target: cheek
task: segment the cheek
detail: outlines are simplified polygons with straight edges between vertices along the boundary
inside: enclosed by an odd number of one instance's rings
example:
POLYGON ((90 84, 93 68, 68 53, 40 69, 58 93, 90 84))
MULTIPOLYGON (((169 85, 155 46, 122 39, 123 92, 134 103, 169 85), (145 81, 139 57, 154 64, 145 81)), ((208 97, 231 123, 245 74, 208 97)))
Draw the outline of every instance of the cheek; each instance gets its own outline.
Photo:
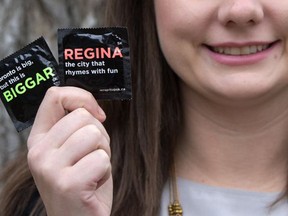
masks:
POLYGON ((264 15, 266 16, 266 21, 270 23, 275 30, 279 33, 283 35, 284 31, 287 37, 288 27, 288 1, 286 0, 273 0, 275 1, 267 0, 262 0, 263 2, 264 15))
POLYGON ((193 77, 190 73, 197 61, 198 56, 197 55, 199 46, 202 44, 206 34, 207 28, 210 24, 210 17, 211 13, 207 12, 207 7, 205 7, 196 0, 192 1, 182 0, 175 1, 169 0, 155 0, 156 21, 159 40, 161 49, 169 65, 182 79, 189 74, 193 77), (192 2, 198 2, 197 4, 192 2))
MULTIPOLYGON (((270 4, 272 3, 268 0, 267 0, 266 4, 267 12, 266 10, 267 15, 272 19, 268 20, 272 22, 270 23, 272 30, 273 28, 275 33, 276 32, 275 38, 278 38, 282 40, 284 44, 285 44, 284 49, 282 54, 288 55, 288 1, 286 1, 276 0, 275 4, 270 4), (270 6, 270 7, 267 6, 271 5, 270 6)), ((275 56, 275 59, 279 58, 281 56, 275 56)))
POLYGON ((207 32, 207 28, 212 24, 214 16, 215 6, 212 4, 207 5, 207 1, 199 0, 176 0, 155 0, 155 4, 156 22, 158 34, 159 39, 162 50, 166 57, 166 52, 172 50, 174 54, 177 52, 183 53, 186 49, 190 49, 198 46, 202 44, 207 32))
POLYGON ((189 38, 194 37, 192 38, 197 38, 197 35, 202 35, 203 31, 207 26, 208 22, 207 17, 207 13, 201 4, 192 1, 182 0, 178 0, 176 4, 175 1, 169 0, 156 0, 155 2, 156 22, 159 34, 163 34, 168 35, 172 34, 178 37, 189 38))

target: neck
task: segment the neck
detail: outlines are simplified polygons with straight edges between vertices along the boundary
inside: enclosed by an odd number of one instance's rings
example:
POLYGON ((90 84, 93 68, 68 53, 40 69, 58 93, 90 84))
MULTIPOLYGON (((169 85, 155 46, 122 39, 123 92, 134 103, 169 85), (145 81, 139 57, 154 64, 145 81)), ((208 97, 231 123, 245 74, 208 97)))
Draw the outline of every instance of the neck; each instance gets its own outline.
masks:
POLYGON ((184 129, 179 140, 179 145, 176 150, 175 156, 177 175, 198 182, 215 186, 219 186, 259 191, 280 191, 286 186, 288 145, 288 100, 282 98, 288 98, 288 91, 282 93, 282 97, 278 96, 245 106, 242 100, 241 105, 228 106, 208 100, 193 92, 183 91, 184 129))

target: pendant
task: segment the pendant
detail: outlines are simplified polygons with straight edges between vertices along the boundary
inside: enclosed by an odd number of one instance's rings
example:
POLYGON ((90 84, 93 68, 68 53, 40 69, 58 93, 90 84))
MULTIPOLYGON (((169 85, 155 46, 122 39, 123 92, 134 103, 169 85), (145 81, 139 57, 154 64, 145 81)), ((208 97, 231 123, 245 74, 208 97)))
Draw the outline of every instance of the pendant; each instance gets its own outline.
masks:
POLYGON ((177 201, 176 201, 172 204, 171 204, 168 206, 169 216, 183 216, 183 211, 181 206, 179 202, 177 201))

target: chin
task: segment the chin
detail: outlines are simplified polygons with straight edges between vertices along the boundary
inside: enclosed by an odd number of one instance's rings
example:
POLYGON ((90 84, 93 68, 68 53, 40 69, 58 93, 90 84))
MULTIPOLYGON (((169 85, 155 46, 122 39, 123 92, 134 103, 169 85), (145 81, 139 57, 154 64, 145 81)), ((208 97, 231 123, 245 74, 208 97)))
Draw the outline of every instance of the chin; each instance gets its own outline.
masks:
POLYGON ((232 86, 232 84, 224 86, 221 87, 223 88, 218 88, 210 89, 210 99, 214 100, 216 102, 224 103, 227 105, 233 105, 242 106, 254 104, 258 104, 262 102, 266 102, 270 100, 273 100, 277 94, 281 94, 281 90, 280 86, 274 86, 261 84, 245 83, 238 84, 234 83, 232 86))

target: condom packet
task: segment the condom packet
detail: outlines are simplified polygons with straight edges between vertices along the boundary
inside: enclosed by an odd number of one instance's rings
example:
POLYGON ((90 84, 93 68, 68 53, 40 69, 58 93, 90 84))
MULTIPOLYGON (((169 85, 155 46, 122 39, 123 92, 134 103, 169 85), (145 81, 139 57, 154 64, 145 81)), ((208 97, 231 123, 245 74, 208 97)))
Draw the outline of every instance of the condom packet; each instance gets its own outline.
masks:
POLYGON ((96 99, 130 100, 132 96, 130 56, 130 51, 128 41, 128 35, 127 28, 123 27, 108 27, 106 28, 84 28, 58 29, 58 41, 59 63, 59 73, 61 81, 61 84, 83 88, 91 92, 96 99))
POLYGON ((1 99, 6 109, 18 132, 22 131, 33 124, 37 111, 44 96, 48 88, 52 86, 58 86, 60 81, 57 72, 58 65, 44 38, 40 37, 28 45, 0 61, 0 93, 1 99))

